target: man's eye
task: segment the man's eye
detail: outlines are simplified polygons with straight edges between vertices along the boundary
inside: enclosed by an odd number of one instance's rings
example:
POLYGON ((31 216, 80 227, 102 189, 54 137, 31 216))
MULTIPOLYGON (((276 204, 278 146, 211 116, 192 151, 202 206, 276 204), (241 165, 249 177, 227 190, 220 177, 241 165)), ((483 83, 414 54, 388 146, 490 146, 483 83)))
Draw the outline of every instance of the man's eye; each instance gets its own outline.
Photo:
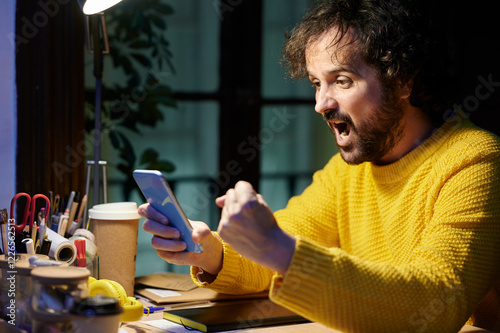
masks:
POLYGON ((312 82, 311 85, 313 88, 318 89, 320 88, 320 82, 312 82))
POLYGON ((348 88, 352 85, 352 81, 348 79, 337 79, 336 83, 341 87, 344 88, 348 88))

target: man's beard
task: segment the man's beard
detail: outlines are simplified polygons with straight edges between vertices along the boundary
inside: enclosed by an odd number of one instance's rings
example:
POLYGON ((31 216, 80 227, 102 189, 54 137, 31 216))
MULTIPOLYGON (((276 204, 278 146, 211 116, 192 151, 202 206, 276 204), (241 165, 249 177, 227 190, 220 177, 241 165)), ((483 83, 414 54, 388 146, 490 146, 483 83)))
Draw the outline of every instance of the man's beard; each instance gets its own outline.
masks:
POLYGON ((332 110, 323 114, 323 117, 335 136, 335 130, 329 120, 334 119, 340 119, 350 125, 351 137, 348 146, 338 146, 341 155, 346 163, 356 165, 365 162, 376 162, 389 153, 396 145, 400 141, 404 134, 402 101, 391 93, 386 93, 382 100, 380 107, 376 110, 375 114, 371 115, 372 119, 366 119, 355 127, 350 116, 336 110, 332 110))

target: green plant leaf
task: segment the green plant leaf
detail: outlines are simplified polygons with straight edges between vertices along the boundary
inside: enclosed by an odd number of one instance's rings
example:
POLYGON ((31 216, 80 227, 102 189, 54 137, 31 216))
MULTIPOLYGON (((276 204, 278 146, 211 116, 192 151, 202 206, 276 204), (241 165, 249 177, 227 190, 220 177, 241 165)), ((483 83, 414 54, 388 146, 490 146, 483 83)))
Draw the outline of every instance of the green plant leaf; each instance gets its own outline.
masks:
POLYGON ((166 4, 159 2, 157 2, 157 5, 153 6, 153 9, 164 15, 170 15, 174 13, 174 11, 172 7, 166 4))
POLYGON ((136 159, 136 157, 133 146, 128 138, 120 132, 117 132, 122 144, 120 151, 120 157, 124 160, 130 165, 134 166, 136 159))
POLYGON ((145 67, 152 67, 151 61, 145 56, 142 54, 136 53, 132 53, 131 55, 134 59, 140 63, 145 67))
POLYGON ((148 168, 151 169, 157 170, 169 173, 175 171, 175 165, 169 161, 163 160, 159 160, 161 161, 156 161, 151 163, 148 168))
POLYGON ((159 153, 155 150, 151 148, 147 149, 142 153, 140 160, 140 164, 145 164, 152 161, 156 161, 158 159, 159 155, 159 153))
POLYGON ((166 24, 164 20, 158 16, 156 15, 149 15, 149 18, 153 24, 154 24, 160 29, 164 29, 166 28, 166 24))
POLYGON ((148 49, 152 47, 152 44, 147 41, 141 40, 137 40, 130 44, 129 43, 129 47, 133 48, 134 49, 148 49))
POLYGON ((119 164, 115 167, 124 174, 127 175, 130 173, 130 169, 129 167, 122 163, 119 164))
POLYGON ((120 148, 120 144, 119 139, 117 135, 114 131, 110 131, 108 136, 109 136, 111 143, 113 147, 113 148, 118 149, 120 148))

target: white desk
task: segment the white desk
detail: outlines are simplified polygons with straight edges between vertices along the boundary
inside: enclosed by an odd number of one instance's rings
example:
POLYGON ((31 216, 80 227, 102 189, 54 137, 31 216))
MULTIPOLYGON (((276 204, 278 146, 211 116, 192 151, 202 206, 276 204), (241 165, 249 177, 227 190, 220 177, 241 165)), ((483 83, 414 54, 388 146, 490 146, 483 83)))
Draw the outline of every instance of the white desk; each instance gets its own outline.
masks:
MULTIPOLYGON (((342 333, 340 331, 328 328, 322 325, 315 323, 307 323, 303 324, 255 328, 243 330, 246 333, 301 333, 305 332, 326 333, 342 333)), ((144 320, 139 322, 124 323, 121 327, 121 332, 134 333, 183 333, 185 332, 192 333, 195 331, 187 330, 180 325, 171 322, 174 328, 167 331, 147 325, 144 323, 151 320, 161 320, 161 311, 158 316, 155 314, 148 317, 144 317, 144 320)), ((11 333, 21 333, 26 332, 16 328, 2 320, 0 320, 0 332, 11 333)), ((466 325, 458 333, 491 333, 493 332, 466 325)))
MULTIPOLYGON (((138 322, 124 323, 122 324, 121 328, 123 332, 132 333, 163 333, 167 332, 174 333, 188 333, 199 332, 186 329, 181 325, 162 319, 162 312, 158 311, 148 316, 143 316, 142 320, 138 322), (157 322, 162 325, 162 328, 154 327, 146 324, 148 321, 157 322)), ((317 323, 302 323, 304 324, 299 324, 254 328, 239 330, 246 333, 301 333, 305 332, 324 333, 342 333, 341 331, 329 328, 317 323)), ((457 333, 471 333, 475 332, 480 333, 492 333, 490 331, 467 325, 466 325, 457 333)), ((210 303, 208 303, 201 306, 210 306, 210 303)), ((168 310, 170 306, 166 305, 166 309, 168 310)))
MULTIPOLYGON (((341 331, 335 330, 316 323, 305 323, 301 324, 278 326, 245 329, 240 331, 247 333, 301 333, 305 332, 324 333, 342 333, 341 331)), ((178 333, 193 333, 193 330, 188 330, 181 326, 174 323, 171 324, 178 326, 167 331, 147 325, 143 322, 136 322, 134 323, 129 323, 122 326, 123 332, 134 333, 163 333, 167 332, 178 333)), ((458 333, 471 333, 475 332, 480 333, 492 333, 492 332, 472 326, 466 325, 458 333)))

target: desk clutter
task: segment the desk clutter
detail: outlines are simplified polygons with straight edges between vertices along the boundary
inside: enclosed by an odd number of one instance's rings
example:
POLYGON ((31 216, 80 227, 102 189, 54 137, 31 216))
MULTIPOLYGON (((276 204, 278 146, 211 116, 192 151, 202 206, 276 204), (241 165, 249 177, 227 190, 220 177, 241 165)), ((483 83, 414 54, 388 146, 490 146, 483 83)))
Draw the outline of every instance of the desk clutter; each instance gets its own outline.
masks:
POLYGON ((136 202, 98 204, 89 209, 87 219, 86 195, 81 198, 77 191, 73 191, 65 197, 50 192, 46 195, 38 194, 18 193, 11 199, 10 212, 5 209, 0 210, 0 306, 0 331, 14 329, 14 332, 118 332, 119 322, 140 320, 144 310, 142 304, 126 294, 133 296, 139 215, 136 202))
POLYGON ((245 327, 263 326, 273 324, 304 322, 303 319, 267 301, 267 292, 249 295, 233 295, 221 294, 209 289, 196 287, 188 274, 161 273, 135 278, 135 272, 139 218, 136 202, 107 203, 95 205, 90 209, 86 220, 85 196, 80 201, 78 192, 72 192, 66 199, 52 195, 19 193, 12 198, 9 216, 6 208, 1 211, 0 264, 0 332, 28 332, 43 333, 48 332, 71 333, 83 332, 102 333, 126 332, 140 321, 147 322, 150 329, 155 329, 155 325, 178 325, 176 329, 199 329, 207 331, 242 327, 242 321, 226 315, 228 309, 238 310, 234 314, 265 309, 265 320, 245 320, 245 327), (154 315, 160 315, 160 321, 144 321, 154 315), (198 310, 179 311, 187 306, 198 310), (142 298, 139 302, 134 296, 134 292, 142 298), (205 315, 217 320, 209 321, 205 315), (232 306, 229 302, 239 302, 232 306))
POLYGON ((300 324, 308 322, 308 320, 268 300, 268 291, 252 294, 234 295, 219 293, 210 289, 197 287, 191 279, 190 275, 171 273, 157 273, 135 278, 135 292, 158 306, 144 309, 144 311, 161 311, 162 307, 166 309, 162 314, 161 319, 142 322, 151 328, 141 325, 141 332, 188 332, 192 331, 213 332, 218 332, 268 326, 300 324), (182 326, 174 326, 173 322, 182 326))
MULTIPOLYGON (((70 241, 71 237, 75 236, 79 239, 90 237, 85 232, 89 228, 88 221, 84 223, 87 199, 86 194, 80 199, 79 191, 73 191, 67 196, 54 195, 50 190, 48 196, 41 194, 36 194, 32 197, 27 193, 18 193, 12 198, 10 206, 10 216, 5 208, 1 211, 0 228, 1 249, 3 254, 14 253, 45 254, 60 262, 65 262, 71 265, 77 257, 77 243, 70 241), (19 212, 18 217, 15 212, 19 212)), ((89 250, 90 260, 92 260, 96 253, 89 250)), ((86 242, 87 247, 92 246, 86 242)))

